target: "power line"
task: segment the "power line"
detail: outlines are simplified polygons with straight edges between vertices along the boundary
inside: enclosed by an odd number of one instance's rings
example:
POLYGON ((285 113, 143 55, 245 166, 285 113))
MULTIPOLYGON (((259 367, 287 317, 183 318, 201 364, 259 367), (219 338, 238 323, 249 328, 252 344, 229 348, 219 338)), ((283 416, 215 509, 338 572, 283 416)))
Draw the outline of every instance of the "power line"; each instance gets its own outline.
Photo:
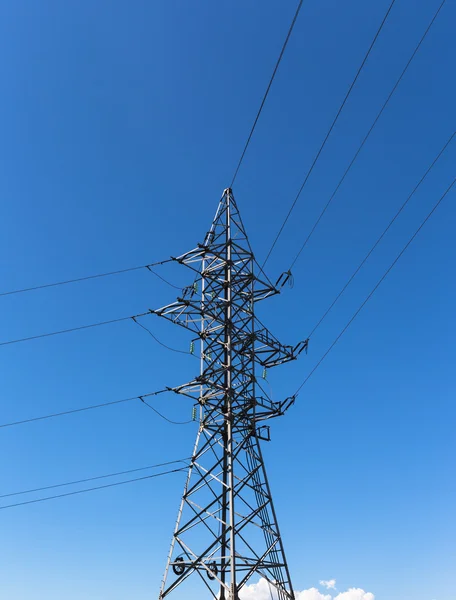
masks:
POLYGON ((280 64, 289 40, 303 3, 303 0, 300 0, 298 4, 297 8, 280 53, 268 85, 257 113, 248 137, 231 182, 230 188, 232 188, 240 168, 260 116, 262 111, 271 87, 280 64))
POLYGON ((4 292, 0 293, 0 297, 38 290, 48 288, 60 286, 84 281, 94 279, 140 270, 146 269, 154 274, 170 285, 173 285, 153 271, 152 271, 151 267, 162 265, 174 260, 170 258, 163 261, 160 261, 146 265, 137 266, 124 269, 118 270, 72 279, 46 284, 25 288, 4 292))
POLYGON ((335 298, 326 311, 311 331, 308 337, 311 337, 322 323, 361 269, 388 231, 414 195, 422 183, 446 149, 453 139, 456 134, 456 130, 450 137, 445 144, 414 188, 378 238, 350 277, 335 298))
POLYGON ((170 351, 187 355, 194 356, 189 352, 185 351, 171 347, 164 343, 160 341, 150 329, 145 326, 139 321, 138 322, 137 317, 131 317, 131 318, 135 324, 136 324, 149 334, 158 344, 170 351))
POLYGON ((274 248, 284 229, 293 210, 317 162, 321 154, 348 99, 365 64, 390 13, 395 2, 395 0, 392 1, 367 51, 349 88, 325 137, 313 161, 309 170, 306 175, 302 184, 275 238, 262 265, 263 269, 271 255, 274 248))
POLYGON ((183 472, 186 468, 179 468, 145 476, 114 483, 94 487, 65 493, 32 500, 20 502, 8 505, 0 506, 0 510, 8 509, 14 507, 32 504, 46 501, 61 498, 75 495, 118 486, 131 483, 155 478, 174 473, 183 472))
POLYGON ((365 299, 326 351, 295 392, 294 396, 296 396, 322 363, 340 339, 350 326, 366 304, 370 299, 404 253, 426 223, 452 188, 456 182, 456 178, 455 178, 440 198, 412 236, 391 264, 365 299))
POLYGON ((166 389, 164 389, 139 396, 136 396, 118 400, 92 405, 85 407, 50 414, 17 421, 1 424, 0 423, 0 428, 4 428, 33 422, 76 413, 105 407, 128 402, 151 396, 155 396, 170 391, 166 389))
POLYGON ((361 151, 393 95, 426 37, 439 13, 446 1, 447 0, 443 0, 433 17, 410 57, 404 68, 374 120, 371 126, 354 155, 346 170, 342 176, 332 194, 317 219, 300 249, 291 263, 289 270, 293 268, 299 257, 309 241, 318 225, 338 191, 361 151))
MULTIPOLYGON (((134 317, 131 316, 128 316, 115 319, 104 321, 97 322, 92 324, 84 325, 72 328, 46 333, 33 336, 0 342, 0 346, 10 345, 53 336, 87 329, 130 320, 134 317)), ((136 317, 145 316, 151 313, 148 312, 133 316, 136 317)))
POLYGON ((0 346, 10 345, 34 340, 68 333, 93 328, 125 321, 132 321, 143 329, 161 346, 173 352, 189 355, 189 352, 173 348, 164 343, 152 333, 152 331, 137 320, 140 317, 148 316, 153 313, 150 311, 135 315, 117 318, 117 319, 108 320, 80 326, 37 335, 0 342, 0 346))
POLYGON ((170 465, 182 462, 187 463, 190 458, 186 458, 180 459, 133 469, 97 476, 87 478, 68 482, 20 491, 0 495, 0 498, 10 497, 20 495, 32 493, 67 486, 79 484, 97 480, 129 474, 137 472, 170 465))
MULTIPOLYGON (((151 273, 169 286, 175 289, 182 291, 182 287, 174 284, 156 272, 151 268, 154 265, 147 265, 146 267, 151 273)), ((175 259, 171 259, 169 260, 173 260, 175 259)))
POLYGON ((146 401, 140 396, 139 398, 143 404, 153 411, 160 417, 169 423, 175 425, 185 425, 193 422, 193 419, 192 419, 182 422, 175 421, 171 420, 165 416, 155 408, 146 401))

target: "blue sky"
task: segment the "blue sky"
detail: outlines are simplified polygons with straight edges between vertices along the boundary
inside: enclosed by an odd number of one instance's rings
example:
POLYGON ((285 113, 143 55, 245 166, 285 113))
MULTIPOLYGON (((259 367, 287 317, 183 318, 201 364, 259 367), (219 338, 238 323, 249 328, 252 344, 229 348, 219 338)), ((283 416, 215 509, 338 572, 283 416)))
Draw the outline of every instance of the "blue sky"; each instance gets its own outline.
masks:
MULTIPOLYGON (((221 193, 231 177, 295 9, 296 2, 72 1, 13 1, 0 6, 0 196, 1 291, 149 263, 192 248, 208 228, 221 193)), ((334 577, 340 590, 356 586, 387 600, 455 600, 453 572, 456 556, 455 416, 455 196, 453 190, 335 349, 304 387, 293 410, 275 425, 264 454, 296 590, 303 590, 334 577)), ((455 128, 456 87, 454 81, 456 4, 448 0, 378 125, 294 271, 296 285, 261 308, 261 317, 284 342, 294 343, 308 333, 455 128)), ((2 596, 10 600, 147 599, 157 595, 183 483, 182 474, 2 512, 0 552, 2 596)), ((258 258, 263 259, 389 3, 306 0, 233 191, 258 258)), ((1 422, 122 398, 181 383, 194 376, 196 360, 165 351, 133 323, 115 325, 1 348, 1 422)), ((0 430, 1 494, 186 457, 193 444, 196 428, 170 426, 136 403, 0 430)), ((398 0, 268 266, 272 279, 285 270, 336 184, 440 2, 398 0)), ((145 271, 0 299, 1 341, 133 314, 174 301, 175 291, 145 271)), ((276 400, 295 390, 454 177, 456 149, 453 143, 351 287, 314 337, 307 356, 268 375, 276 400)), ((188 349, 187 334, 157 319, 148 325, 172 346, 188 349)), ((191 418, 191 406, 173 396, 163 396, 155 405, 177 421, 191 418)), ((160 272, 179 285, 189 282, 185 270, 172 265, 160 272)))

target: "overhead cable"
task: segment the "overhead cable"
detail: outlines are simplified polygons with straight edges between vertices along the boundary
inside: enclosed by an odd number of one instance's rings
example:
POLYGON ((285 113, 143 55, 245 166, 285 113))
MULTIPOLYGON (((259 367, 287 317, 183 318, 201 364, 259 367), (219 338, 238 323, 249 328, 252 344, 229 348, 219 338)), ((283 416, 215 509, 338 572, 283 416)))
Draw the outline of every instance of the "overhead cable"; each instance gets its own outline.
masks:
POLYGON ((349 88, 323 141, 311 165, 297 194, 294 199, 286 216, 272 244, 261 267, 264 268, 272 253, 281 235, 310 176, 324 148, 353 89, 379 36, 396 0, 392 0, 380 25, 362 61, 354 78, 351 83, 349 88))
POLYGON ((129 474, 137 472, 162 467, 182 462, 187 463, 189 459, 188 457, 180 459, 133 469, 97 476, 77 480, 73 481, 40 487, 0 495, 0 498, 3 498, 20 495, 38 492, 61 487, 75 485, 92 481, 113 477, 129 474))
POLYGON ((304 380, 293 395, 296 396, 323 362, 328 355, 353 322, 387 276, 407 249, 449 192, 456 182, 456 177, 437 202, 397 256, 359 307, 323 355, 304 380))
MULTIPOLYGON (((151 273, 162 281, 169 286, 180 291, 182 291, 182 287, 174 284, 167 279, 162 276, 151 268, 151 267, 155 265, 147 265, 146 267, 151 273)), ((170 260, 174 260, 172 257, 170 260)))
POLYGON ((98 490, 110 488, 135 482, 147 480, 167 475, 184 471, 188 469, 183 467, 170 470, 141 477, 104 485, 74 491, 47 497, 30 500, 7 505, 0 506, 0 510, 8 509, 14 507, 33 504, 50 500, 81 494, 98 490))
POLYGON ((105 407, 123 403, 125 403, 147 397, 155 396, 170 391, 167 389, 163 389, 158 391, 148 393, 141 396, 136 396, 118 400, 97 404, 75 409, 45 415, 6 423, 0 424, 0 428, 4 428, 33 422, 76 413, 105 407))
POLYGON ((140 396, 139 398, 143 404, 153 411, 154 412, 160 417, 164 420, 171 424, 176 425, 184 425, 189 424, 193 422, 193 419, 192 419, 185 421, 175 421, 168 418, 151 405, 140 396))
POLYGON ((137 317, 131 317, 132 320, 145 331, 160 345, 170 351, 187 355, 194 356, 189 352, 178 349, 171 347, 159 340, 151 330, 144 325, 138 320, 137 321, 137 317))
POLYGON ((243 151, 240 158, 233 176, 230 187, 233 187, 235 181, 240 168, 249 145, 258 121, 264 106, 276 74, 282 59, 289 40, 303 3, 303 0, 300 0, 295 13, 277 61, 268 85, 259 108, 244 147, 243 151))
POLYGON ((155 275, 159 277, 169 285, 173 285, 153 271, 152 267, 163 265, 174 260, 171 258, 164 260, 149 264, 113 271, 72 279, 46 284, 25 288, 3 292, 0 293, 0 297, 38 290, 48 288, 60 286, 84 281, 94 279, 140 270, 147 269, 155 275))
POLYGON ((10 345, 34 340, 88 329, 125 321, 133 321, 149 333, 158 344, 171 351, 185 354, 189 354, 188 352, 173 348, 160 341, 150 330, 137 320, 141 317, 148 316, 154 312, 150 310, 146 312, 110 320, 98 322, 71 328, 49 332, 42 334, 0 342, 0 346, 10 345))
MULTIPOLYGON (((131 316, 126 316, 115 319, 104 321, 94 323, 66 329, 22 338, 0 342, 0 346, 8 345, 25 342, 29 341, 63 334, 78 331, 97 327, 120 322, 125 321, 130 321, 133 317, 131 316)), ((150 314, 149 312, 134 315, 134 317, 144 316, 150 314)))
POLYGON ((456 135, 456 131, 452 133, 452 134, 438 154, 434 159, 424 174, 413 189, 409 195, 372 246, 353 273, 344 285, 333 301, 309 334, 308 339, 312 336, 325 319, 348 287, 379 244, 388 231, 414 195, 434 166, 456 135))
POLYGON ((289 270, 291 271, 316 229, 342 184, 358 157, 361 151, 384 111, 413 60, 436 19, 446 0, 443 0, 435 13, 421 38, 416 46, 404 68, 399 76, 385 101, 364 138, 355 153, 351 161, 335 188, 332 194, 321 212, 291 264, 289 270))

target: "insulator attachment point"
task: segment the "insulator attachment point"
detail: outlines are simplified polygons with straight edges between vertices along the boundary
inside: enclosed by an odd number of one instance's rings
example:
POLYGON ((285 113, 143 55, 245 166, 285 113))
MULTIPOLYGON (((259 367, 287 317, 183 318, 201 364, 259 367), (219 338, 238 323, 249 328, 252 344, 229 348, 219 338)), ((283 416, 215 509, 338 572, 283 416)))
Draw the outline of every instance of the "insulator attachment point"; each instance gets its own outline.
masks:
POLYGON ((280 286, 282 289, 288 281, 291 288, 294 286, 294 279, 291 270, 287 271, 282 273, 277 280, 275 286, 276 288, 280 286))

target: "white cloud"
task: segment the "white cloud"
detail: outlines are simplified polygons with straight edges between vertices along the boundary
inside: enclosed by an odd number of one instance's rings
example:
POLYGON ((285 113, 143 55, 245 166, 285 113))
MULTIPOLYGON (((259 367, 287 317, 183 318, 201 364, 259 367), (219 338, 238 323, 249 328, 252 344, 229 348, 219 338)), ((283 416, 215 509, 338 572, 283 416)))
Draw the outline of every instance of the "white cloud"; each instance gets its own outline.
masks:
MULTIPOLYGON (((270 590, 274 592, 273 586, 270 586, 267 581, 263 577, 258 582, 250 585, 245 586, 240 593, 241 600, 271 600, 271 594, 270 590)), ((273 593, 274 600, 277 598, 277 594, 273 593)))
POLYGON ((300 592, 296 592, 295 597, 296 595, 296 600, 332 600, 332 597, 330 595, 322 594, 315 588, 311 588, 300 592))
MULTIPOLYGON (((270 586, 264 578, 261 578, 258 582, 244 587, 240 593, 241 600, 272 600, 270 599, 277 600, 277 594, 273 586, 270 586)), ((299 592, 295 592, 296 600, 333 600, 330 595, 321 594, 316 588, 312 588, 299 592)))
MULTIPOLYGON (((313 587, 302 591, 295 591, 296 600, 375 600, 375 595, 360 588, 351 588, 344 592, 339 593, 334 597, 330 594, 323 594, 317 588, 313 587)), ((263 577, 258 582, 245 586, 240 593, 241 600, 277 600, 277 593, 272 585, 271 587, 263 577)), ((326 581, 320 581, 320 584, 330 589, 335 589, 336 580, 330 580, 326 581)))
POLYGON ((341 593, 336 596, 334 600, 375 600, 374 594, 370 593, 371 592, 366 592, 362 589, 358 588, 350 588, 348 591, 341 593))
POLYGON ((320 585, 327 588, 328 590, 331 589, 336 589, 336 580, 334 579, 330 579, 332 580, 320 580, 320 585))

